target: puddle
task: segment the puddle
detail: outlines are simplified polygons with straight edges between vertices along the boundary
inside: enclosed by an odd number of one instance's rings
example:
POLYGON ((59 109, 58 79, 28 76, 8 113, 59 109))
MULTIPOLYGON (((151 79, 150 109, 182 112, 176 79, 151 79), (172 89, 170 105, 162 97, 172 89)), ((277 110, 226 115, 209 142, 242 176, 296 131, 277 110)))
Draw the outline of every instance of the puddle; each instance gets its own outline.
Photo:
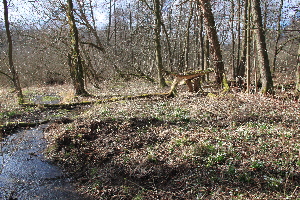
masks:
POLYGON ((70 199, 75 200, 79 200, 89 199, 89 198, 79 195, 76 191, 69 178, 64 176, 64 174, 59 167, 45 160, 42 153, 46 146, 46 142, 43 136, 43 129, 48 125, 42 125, 37 128, 29 130, 22 130, 15 134, 8 136, 2 144, 2 152, 0 152, 0 199, 34 200, 52 200, 56 199, 65 200, 70 199))
POLYGON ((55 94, 50 94, 48 95, 39 95, 35 96, 31 99, 29 100, 31 101, 35 104, 59 104, 61 100, 61 97, 55 94))

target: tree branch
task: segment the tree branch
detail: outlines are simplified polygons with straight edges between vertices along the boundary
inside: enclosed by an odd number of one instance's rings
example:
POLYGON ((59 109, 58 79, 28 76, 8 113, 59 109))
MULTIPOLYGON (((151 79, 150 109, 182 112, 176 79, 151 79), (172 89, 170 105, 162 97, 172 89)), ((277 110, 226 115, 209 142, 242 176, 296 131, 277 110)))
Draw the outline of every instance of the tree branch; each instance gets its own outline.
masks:
POLYGON ((7 74, 2 71, 0 71, 0 74, 2 74, 9 78, 12 82, 13 80, 13 78, 7 74))

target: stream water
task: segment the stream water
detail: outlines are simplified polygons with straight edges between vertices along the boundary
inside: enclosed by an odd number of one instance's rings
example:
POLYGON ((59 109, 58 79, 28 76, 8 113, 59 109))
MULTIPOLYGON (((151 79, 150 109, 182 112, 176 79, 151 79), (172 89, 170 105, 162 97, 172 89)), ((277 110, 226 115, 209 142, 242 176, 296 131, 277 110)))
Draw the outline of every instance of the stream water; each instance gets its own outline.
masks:
POLYGON ((70 178, 66 177, 61 169, 53 164, 44 159, 43 152, 46 146, 46 142, 44 138, 43 129, 48 125, 40 125, 39 127, 28 130, 21 130, 14 134, 7 137, 2 143, 2 151, 0 154, 0 199, 9 200, 13 199, 24 200, 52 200, 57 199, 64 200, 71 199, 69 200, 90 199, 77 193, 70 178))

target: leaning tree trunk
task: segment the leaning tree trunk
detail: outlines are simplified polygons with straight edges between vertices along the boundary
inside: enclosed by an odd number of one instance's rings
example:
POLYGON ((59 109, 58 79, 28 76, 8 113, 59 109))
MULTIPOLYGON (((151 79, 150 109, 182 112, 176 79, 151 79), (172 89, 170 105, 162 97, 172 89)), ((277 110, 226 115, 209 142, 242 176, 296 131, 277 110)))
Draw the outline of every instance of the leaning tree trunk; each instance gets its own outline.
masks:
POLYGON ((200 6, 202 10, 203 16, 205 22, 205 26, 208 37, 210 43, 212 56, 213 56, 213 60, 215 68, 215 76, 217 84, 222 85, 224 70, 224 62, 223 62, 221 50, 219 41, 215 24, 214 16, 212 12, 210 1, 211 0, 198 0, 199 6, 200 6))
POLYGON ((24 103, 24 100, 22 90, 20 84, 18 75, 16 70, 14 66, 13 59, 13 48, 12 39, 11 35, 9 22, 8 17, 8 9, 7 0, 3 0, 4 12, 4 16, 6 32, 7 36, 8 46, 8 51, 9 65, 9 69, 12 75, 12 79, 15 89, 17 92, 18 99, 19 103, 24 103))
POLYGON ((160 0, 155 0, 154 3, 155 22, 155 29, 154 27, 155 37, 156 55, 157 68, 158 72, 158 77, 160 86, 163 87, 167 86, 167 85, 163 76, 163 68, 161 46, 161 9, 160 0))
POLYGON ((272 94, 273 92, 273 82, 270 67, 267 49, 265 39, 265 33, 262 21, 261 9, 260 4, 260 0, 253 0, 253 18, 255 27, 256 39, 256 43, 258 55, 258 59, 260 70, 262 84, 261 93, 266 94, 272 94))
POLYGON ((75 95, 84 96, 88 95, 84 87, 84 76, 83 65, 80 54, 79 45, 79 37, 78 30, 76 26, 75 20, 73 12, 73 4, 72 0, 68 0, 68 6, 67 15, 70 28, 71 46, 71 52, 68 57, 69 61, 70 72, 73 83, 73 84, 75 91, 75 95))

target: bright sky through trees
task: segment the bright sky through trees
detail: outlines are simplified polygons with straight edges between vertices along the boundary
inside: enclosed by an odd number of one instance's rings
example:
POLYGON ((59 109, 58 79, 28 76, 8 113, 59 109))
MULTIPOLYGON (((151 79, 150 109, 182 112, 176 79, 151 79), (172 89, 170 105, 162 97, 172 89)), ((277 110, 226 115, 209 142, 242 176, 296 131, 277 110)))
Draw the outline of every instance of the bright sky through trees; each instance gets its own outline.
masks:
MULTIPOLYGON (((52 4, 57 4, 58 5, 57 1, 41 0, 11 0, 8 2, 9 6, 9 17, 11 22, 19 23, 23 25, 29 26, 37 26, 44 23, 48 21, 47 12, 47 8, 52 4)), ((95 6, 94 13, 95 19, 98 25, 104 24, 106 21, 105 17, 106 17, 105 10, 102 8, 106 6, 105 0, 94 0, 93 3, 94 8, 95 6)), ((3 6, 1 2, 0 17, 0 18, 3 22, 3 6)))
MULTIPOLYGON (((19 23, 23 25, 32 26, 37 26, 37 24, 42 24, 48 20, 45 14, 45 9, 51 4, 52 4, 58 1, 48 0, 11 0, 7 3, 9 3, 9 9, 10 21, 19 23)), ((93 0, 94 12, 95 17, 98 27, 102 25, 107 23, 107 14, 109 5, 108 0, 93 0)), ((289 18, 292 18, 296 16, 296 12, 300 13, 300 5, 299 0, 284 0, 284 14, 283 23, 289 21, 289 18)), ((3 4, 0 10, 0 18, 3 22, 3 4)), ((279 6, 279 0, 273 0, 269 2, 275 4, 277 1, 279 6)), ((131 0, 126 0, 127 3, 131 0)), ((174 5, 177 2, 174 0, 174 5)), ((122 3, 126 3, 123 0, 122 3)))

